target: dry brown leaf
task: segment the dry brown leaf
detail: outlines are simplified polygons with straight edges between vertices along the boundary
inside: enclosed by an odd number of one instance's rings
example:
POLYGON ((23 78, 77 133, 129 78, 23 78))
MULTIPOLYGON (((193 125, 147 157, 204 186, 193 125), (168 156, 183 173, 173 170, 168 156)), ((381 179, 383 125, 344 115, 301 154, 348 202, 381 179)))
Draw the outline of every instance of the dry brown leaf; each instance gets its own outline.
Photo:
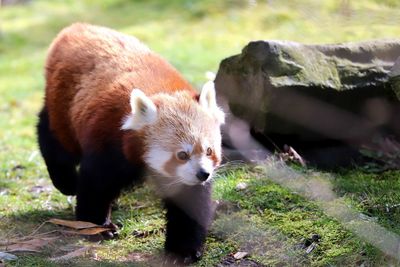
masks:
POLYGON ((109 229, 111 228, 101 227, 97 227, 93 228, 83 229, 76 231, 78 234, 85 235, 94 235, 107 231, 111 230, 109 229))
POLYGON ((61 232, 65 234, 80 235, 96 235, 110 230, 109 228, 95 227, 97 228, 92 228, 76 230, 67 230, 61 232))
POLYGON ((10 252, 40 252, 40 249, 56 239, 56 237, 48 237, 46 238, 34 238, 29 240, 17 242, 10 244, 9 245, 0 247, 0 250, 10 252))
POLYGON ((63 220, 59 219, 52 219, 47 222, 71 228, 74 230, 64 231, 63 232, 71 234, 86 235, 96 235, 103 232, 110 231, 111 227, 107 226, 96 225, 96 224, 90 222, 80 221, 63 220))
POLYGON ((80 221, 65 220, 53 218, 53 219, 48 220, 48 222, 58 225, 64 226, 78 230, 83 229, 98 227, 102 227, 100 226, 90 222, 80 221))
POLYGON ((93 247, 83 247, 78 249, 61 256, 57 257, 50 258, 50 261, 57 262, 68 261, 72 259, 78 257, 83 256, 93 247))

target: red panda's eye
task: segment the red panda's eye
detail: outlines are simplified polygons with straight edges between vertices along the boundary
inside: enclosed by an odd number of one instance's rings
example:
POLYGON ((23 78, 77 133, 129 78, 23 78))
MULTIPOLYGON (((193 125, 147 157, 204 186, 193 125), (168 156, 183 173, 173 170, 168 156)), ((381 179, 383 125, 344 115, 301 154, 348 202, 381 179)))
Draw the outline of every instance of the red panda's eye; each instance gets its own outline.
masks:
POLYGON ((178 160, 179 158, 180 160, 185 161, 189 159, 189 154, 184 151, 181 151, 177 153, 178 160))
POLYGON ((211 148, 207 148, 206 154, 207 156, 211 156, 213 151, 212 150, 211 148))

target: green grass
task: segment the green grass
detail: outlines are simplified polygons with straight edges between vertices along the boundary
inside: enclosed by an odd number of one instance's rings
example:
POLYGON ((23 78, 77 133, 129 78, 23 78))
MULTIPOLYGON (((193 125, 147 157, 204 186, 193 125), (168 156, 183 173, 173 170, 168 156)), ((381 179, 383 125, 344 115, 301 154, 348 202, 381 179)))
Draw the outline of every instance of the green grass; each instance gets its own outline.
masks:
MULTIPOLYGON (((400 4, 391 0, 381 1, 375 0, 351 1, 321 1, 317 0, 259 1, 257 6, 250 5, 248 1, 234 0, 211 1, 175 0, 168 1, 156 0, 143 1, 114 0, 98 1, 91 0, 73 1, 34 0, 26 5, 1 7, 0 15, 0 240, 25 236, 37 229, 41 223, 51 218, 73 219, 73 205, 51 185, 43 161, 38 152, 35 135, 36 116, 42 104, 44 82, 43 66, 48 45, 61 29, 73 22, 82 21, 108 26, 136 36, 166 58, 183 73, 185 77, 198 88, 205 81, 205 71, 217 71, 219 62, 224 58, 238 53, 250 40, 269 39, 280 39, 311 43, 330 43, 383 38, 395 38, 400 36, 399 20, 400 4), (35 186, 41 186, 39 192, 35 186)), ((362 237, 323 203, 290 185, 273 179, 273 175, 252 168, 231 166, 224 169, 216 180, 215 198, 223 202, 227 209, 219 210, 207 241, 205 255, 197 266, 212 266, 221 262, 230 254, 242 250, 249 252, 251 259, 269 266, 300 265, 306 266, 349 265, 379 266, 399 263, 382 253, 362 237), (320 235, 316 248, 309 253, 305 252, 312 235, 320 235), (246 182, 249 186, 242 191, 235 188, 239 182, 246 182)), ((144 186, 135 192, 125 191, 113 213, 114 221, 123 224, 119 239, 93 244, 82 238, 63 236, 54 244, 47 246, 39 253, 18 253, 19 259, 8 264, 12 266, 107 266, 146 265, 133 257, 135 252, 145 257, 161 254, 164 237, 164 221, 160 201, 144 186), (93 246, 92 252, 64 264, 52 263, 49 258, 62 255, 64 249, 73 246, 93 246)), ((363 218, 380 224, 390 231, 400 234, 400 173, 395 171, 378 174, 366 174, 361 171, 347 171, 331 176, 306 170, 298 170, 306 182, 320 176, 334 191, 335 196, 363 218)), ((44 232, 59 228, 46 224, 39 231, 44 232)))
POLYGON ((343 195, 346 199, 348 203, 366 215, 376 218, 380 224, 400 235, 400 175, 399 171, 388 171, 383 173, 373 174, 366 174, 360 171, 356 171, 354 172, 347 172, 337 176, 334 182, 336 188, 339 194, 343 195))

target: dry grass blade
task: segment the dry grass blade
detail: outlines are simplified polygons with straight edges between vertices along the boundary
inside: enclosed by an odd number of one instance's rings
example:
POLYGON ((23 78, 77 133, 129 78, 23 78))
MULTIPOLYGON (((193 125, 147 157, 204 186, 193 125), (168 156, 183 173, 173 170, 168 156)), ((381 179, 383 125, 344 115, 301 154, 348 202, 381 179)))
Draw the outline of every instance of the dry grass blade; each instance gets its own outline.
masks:
POLYGON ((61 256, 57 257, 50 258, 50 261, 55 262, 61 262, 68 261, 77 257, 83 256, 93 247, 83 247, 78 249, 61 256))
POLYGON ((294 148, 285 144, 283 152, 278 153, 278 157, 282 160, 286 162, 292 162, 299 163, 301 166, 306 167, 306 162, 294 148))

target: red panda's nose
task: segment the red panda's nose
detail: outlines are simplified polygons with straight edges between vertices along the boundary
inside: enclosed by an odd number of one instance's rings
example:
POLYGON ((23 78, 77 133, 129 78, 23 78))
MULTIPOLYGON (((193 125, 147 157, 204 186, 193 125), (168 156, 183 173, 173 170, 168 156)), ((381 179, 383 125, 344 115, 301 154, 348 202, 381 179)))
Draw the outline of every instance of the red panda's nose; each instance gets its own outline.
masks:
POLYGON ((211 174, 202 169, 201 169, 197 172, 196 176, 200 181, 204 181, 207 180, 207 179, 209 176, 211 174))

